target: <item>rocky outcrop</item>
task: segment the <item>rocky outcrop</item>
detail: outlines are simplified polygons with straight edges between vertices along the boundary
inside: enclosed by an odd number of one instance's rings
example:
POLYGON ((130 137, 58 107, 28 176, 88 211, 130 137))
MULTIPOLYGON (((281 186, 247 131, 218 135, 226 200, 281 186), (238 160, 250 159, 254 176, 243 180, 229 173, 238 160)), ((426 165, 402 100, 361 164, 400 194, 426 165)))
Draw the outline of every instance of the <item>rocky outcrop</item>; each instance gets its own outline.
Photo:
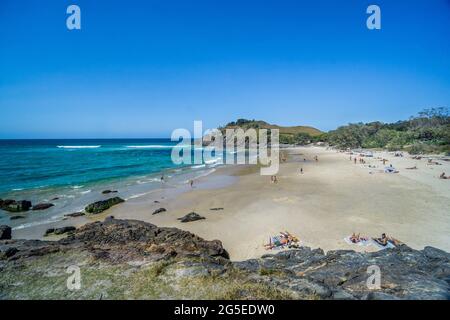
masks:
POLYGON ((85 211, 89 213, 96 214, 100 213, 108 209, 113 206, 123 202, 126 201, 118 197, 114 197, 106 200, 102 200, 88 205, 85 209, 85 211))
POLYGON ((70 218, 83 216, 86 214, 83 212, 76 212, 72 213, 63 215, 66 217, 72 217, 70 218))
POLYGON ((0 209, 10 212, 22 212, 27 211, 32 207, 32 203, 31 202, 26 200, 22 200, 18 201, 9 199, 3 200, 0 199, 0 209))
POLYGON ((45 210, 49 208, 54 206, 54 204, 50 203, 41 203, 34 205, 32 208, 33 211, 41 210, 45 210))
POLYGON ((423 250, 414 250, 404 245, 372 253, 359 253, 348 250, 330 251, 326 254, 320 249, 311 249, 307 247, 265 255, 260 258, 237 262, 231 262, 220 241, 207 241, 189 232, 173 228, 162 228, 146 222, 110 219, 83 226, 59 241, 5 240, 0 241, 0 298, 11 299, 41 298, 94 299, 135 299, 139 298, 158 299, 450 299, 450 253, 428 246, 423 250), (83 290, 71 291, 66 289, 67 266, 76 264, 80 267, 83 290), (367 283, 373 269, 379 268, 381 284, 380 288, 368 288, 367 283))
POLYGON ((117 193, 119 191, 115 190, 111 190, 107 189, 108 190, 103 190, 102 193, 103 194, 117 193))
POLYGON ((164 208, 158 208, 160 209, 156 209, 152 214, 153 215, 164 212, 168 211, 164 208))
POLYGON ((10 227, 6 225, 1 225, 0 228, 0 240, 4 240, 11 239, 11 227, 10 227))
POLYGON ((205 217, 201 216, 198 214, 194 212, 192 212, 178 219, 179 220, 184 223, 189 222, 195 221, 203 219, 205 219, 205 217))

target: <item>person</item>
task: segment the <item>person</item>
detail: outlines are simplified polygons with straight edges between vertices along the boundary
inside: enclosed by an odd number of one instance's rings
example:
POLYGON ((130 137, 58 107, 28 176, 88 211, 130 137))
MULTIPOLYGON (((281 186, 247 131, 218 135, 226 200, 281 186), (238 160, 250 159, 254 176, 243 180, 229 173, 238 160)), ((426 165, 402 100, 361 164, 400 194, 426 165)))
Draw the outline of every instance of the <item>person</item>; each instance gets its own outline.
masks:
POLYGON ((383 159, 382 162, 383 160, 383 165, 385 165, 387 160, 383 158, 383 159))
POLYGON ((358 163, 357 162, 357 158, 355 156, 354 160, 354 164, 358 163))
POLYGON ((317 154, 314 158, 317 163, 318 161, 318 157, 317 154))
POLYGON ((303 168, 301 166, 300 170, 300 174, 303 174, 303 168))
POLYGON ((276 175, 272 176, 274 177, 273 182, 276 183, 278 182, 277 177, 276 175))
POLYGON ((189 183, 191 188, 193 188, 194 181, 191 179, 190 178, 189 183))
POLYGON ((446 176, 444 171, 443 173, 442 171, 442 173, 439 178, 442 179, 448 179, 450 178, 446 176))
POLYGON ((383 246, 386 246, 388 243, 389 238, 387 237, 385 233, 382 233, 381 238, 378 238, 374 239, 376 242, 383 246))
POLYGON ((417 169, 417 166, 412 166, 414 167, 407 167, 406 169, 410 170, 414 170, 417 169))

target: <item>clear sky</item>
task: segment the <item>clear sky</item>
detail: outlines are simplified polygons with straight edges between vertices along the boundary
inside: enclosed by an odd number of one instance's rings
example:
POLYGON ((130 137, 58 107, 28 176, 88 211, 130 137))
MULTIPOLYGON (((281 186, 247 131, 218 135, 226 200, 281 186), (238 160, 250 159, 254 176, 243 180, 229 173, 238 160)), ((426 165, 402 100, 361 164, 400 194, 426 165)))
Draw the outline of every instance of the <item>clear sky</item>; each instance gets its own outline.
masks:
POLYGON ((56 138, 169 137, 173 129, 183 127, 192 130, 193 120, 203 120, 205 129, 218 126, 237 118, 255 118, 282 125, 310 125, 326 131, 349 122, 381 120, 388 122, 407 118, 425 107, 450 106, 450 0, 405 1, 321 0, 200 0, 88 0, 0 0, 0 138, 56 138), (381 7, 382 30, 368 30, 366 26, 366 9, 372 3, 381 7), (69 31, 66 27, 66 9, 72 3, 81 7, 81 30, 69 31))

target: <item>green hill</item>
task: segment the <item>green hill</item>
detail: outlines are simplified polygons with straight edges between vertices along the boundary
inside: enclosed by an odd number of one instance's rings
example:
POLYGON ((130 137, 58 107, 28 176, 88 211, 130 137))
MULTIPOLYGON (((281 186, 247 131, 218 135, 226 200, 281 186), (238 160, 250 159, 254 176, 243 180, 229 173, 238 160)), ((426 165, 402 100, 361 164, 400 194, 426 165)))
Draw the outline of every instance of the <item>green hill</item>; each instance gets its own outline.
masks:
POLYGON ((313 127, 307 126, 281 126, 273 124, 270 124, 264 121, 256 120, 239 119, 236 121, 230 122, 220 129, 232 129, 241 128, 245 130, 252 128, 257 130, 260 129, 278 129, 280 134, 280 143, 287 143, 291 144, 298 143, 302 144, 311 142, 312 141, 319 136, 323 134, 323 132, 313 127))

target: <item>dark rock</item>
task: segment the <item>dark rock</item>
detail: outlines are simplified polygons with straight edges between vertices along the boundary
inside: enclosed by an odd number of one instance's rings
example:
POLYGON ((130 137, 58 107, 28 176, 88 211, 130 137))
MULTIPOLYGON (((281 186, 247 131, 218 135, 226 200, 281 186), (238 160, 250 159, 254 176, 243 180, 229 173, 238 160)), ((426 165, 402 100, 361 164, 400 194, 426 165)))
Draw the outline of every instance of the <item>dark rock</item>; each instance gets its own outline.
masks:
POLYGON ((55 197, 50 200, 53 201, 59 200, 59 197, 55 197))
POLYGON ((78 217, 83 216, 86 214, 83 212, 74 212, 76 213, 72 213, 64 215, 64 216, 69 217, 78 217))
POLYGON ((11 239, 11 227, 10 227, 6 225, 1 225, 0 228, 0 240, 6 240, 11 239))
POLYGON ((57 228, 54 230, 54 234, 57 235, 58 235, 74 231, 76 230, 76 227, 72 226, 64 226, 66 227, 57 228))
POLYGON ((85 211, 89 213, 96 214, 100 213, 108 209, 113 206, 123 202, 126 201, 119 197, 115 197, 106 200, 102 200, 91 204, 86 207, 85 211))
POLYGON ((11 215, 10 220, 14 220, 23 219, 25 218, 25 216, 15 215, 17 216, 12 216, 11 215))
POLYGON ((1 205, 1 209, 11 212, 19 212, 28 211, 31 207, 32 205, 30 201, 23 200, 17 201, 8 199, 3 201, 1 205))
POLYGON ((8 247, 3 250, 0 250, 0 260, 5 259, 7 259, 15 255, 19 250, 17 248, 13 247, 8 247))
POLYGON ((192 212, 178 219, 179 220, 184 223, 189 222, 195 221, 203 219, 205 219, 205 217, 201 216, 198 214, 194 212, 192 212))
POLYGON ((32 209, 33 211, 40 210, 44 210, 54 206, 54 204, 50 203, 40 203, 38 204, 33 206, 32 209))
POLYGON ((158 208, 160 209, 156 209, 152 214, 153 215, 163 212, 164 212, 168 211, 164 208, 158 208))
POLYGON ((119 191, 115 190, 108 190, 110 189, 102 191, 102 194, 105 194, 116 193, 119 191))
POLYGON ((56 228, 50 228, 48 229, 47 229, 44 235, 45 236, 47 236, 53 233, 54 233, 55 229, 56 228))

